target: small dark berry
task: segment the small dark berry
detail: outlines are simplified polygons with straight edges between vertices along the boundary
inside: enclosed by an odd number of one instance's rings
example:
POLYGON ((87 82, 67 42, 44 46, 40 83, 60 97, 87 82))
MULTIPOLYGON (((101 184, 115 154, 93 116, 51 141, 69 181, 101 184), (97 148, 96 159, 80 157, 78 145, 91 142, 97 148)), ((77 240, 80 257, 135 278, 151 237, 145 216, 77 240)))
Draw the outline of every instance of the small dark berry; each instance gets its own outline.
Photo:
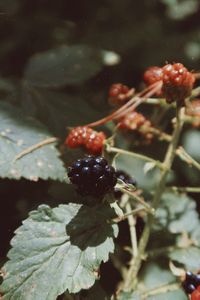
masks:
POLYGON ((89 156, 91 157, 86 157, 80 160, 81 168, 79 163, 76 170, 76 161, 73 165, 73 169, 69 167, 68 175, 71 182, 77 186, 77 192, 83 196, 90 195, 99 198, 103 197, 107 192, 112 192, 116 184, 117 180, 114 167, 108 165, 107 161, 102 157, 97 157, 89 156))
POLYGON ((200 274, 196 274, 195 277, 194 284, 196 287, 200 286, 200 274))
POLYGON ((186 294, 190 294, 197 288, 192 284, 188 284, 185 282, 184 281, 183 286, 182 284, 184 291, 185 289, 186 294))

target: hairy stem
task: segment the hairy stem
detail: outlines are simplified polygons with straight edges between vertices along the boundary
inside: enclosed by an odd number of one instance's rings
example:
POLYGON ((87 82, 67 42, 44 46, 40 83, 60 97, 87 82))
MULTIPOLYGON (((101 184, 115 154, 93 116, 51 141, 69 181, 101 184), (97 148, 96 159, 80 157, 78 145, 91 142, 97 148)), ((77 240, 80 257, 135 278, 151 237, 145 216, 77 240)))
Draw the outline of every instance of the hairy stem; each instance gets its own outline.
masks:
MULTIPOLYGON (((172 137, 172 141, 169 145, 167 150, 163 164, 166 167, 161 172, 160 180, 157 186, 152 203, 152 207, 156 210, 158 207, 160 199, 165 189, 166 184, 166 180, 168 173, 171 168, 176 154, 176 150, 178 143, 183 123, 183 121, 181 117, 183 112, 183 108, 181 109, 177 106, 176 115, 176 121, 174 131, 172 137)), ((124 290, 132 290, 136 286, 137 282, 136 278, 141 266, 143 259, 145 255, 146 247, 148 243, 152 226, 154 221, 154 216, 149 215, 141 238, 139 243, 138 250, 138 254, 135 259, 133 256, 130 266, 125 282, 124 286, 124 290)))

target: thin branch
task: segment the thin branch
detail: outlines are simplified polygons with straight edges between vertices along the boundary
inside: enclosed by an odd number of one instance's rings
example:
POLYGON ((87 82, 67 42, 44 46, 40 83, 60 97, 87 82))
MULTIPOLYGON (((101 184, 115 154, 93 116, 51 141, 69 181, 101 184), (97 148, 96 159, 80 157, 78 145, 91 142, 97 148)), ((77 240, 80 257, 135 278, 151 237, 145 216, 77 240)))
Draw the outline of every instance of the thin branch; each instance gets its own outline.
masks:
POLYGON ((137 242, 136 227, 135 229, 136 222, 134 217, 132 213, 130 212, 132 212, 130 203, 128 202, 126 205, 126 213, 128 214, 127 219, 128 217, 128 221, 130 233, 131 242, 133 254, 134 257, 137 256, 138 253, 137 242))
POLYGON ((120 187, 120 186, 117 188, 121 189, 119 190, 128 195, 129 195, 130 199, 131 198, 143 206, 144 206, 144 207, 148 213, 149 212, 152 215, 154 215, 154 209, 140 197, 138 196, 134 193, 130 191, 126 188, 124 187, 120 187))
POLYGON ((108 145, 106 145, 106 151, 112 153, 120 154, 121 155, 127 155, 132 157, 135 158, 145 161, 154 163, 157 166, 161 169, 163 169, 165 168, 161 162, 153 159, 147 156, 137 153, 128 151, 129 150, 119 149, 121 148, 112 147, 108 145))
POLYGON ((147 298, 146 297, 152 296, 160 294, 162 294, 172 291, 174 291, 180 288, 180 284, 176 283, 172 283, 170 284, 164 285, 157 288, 152 289, 147 291, 142 294, 142 298, 143 300, 147 298))
POLYGON ((29 147, 22 151, 18 154, 15 156, 14 161, 16 161, 20 159, 26 155, 29 154, 34 151, 46 145, 57 142, 58 140, 57 138, 53 137, 49 138, 48 138, 34 145, 29 147))
POLYGON ((176 151, 177 156, 182 160, 188 164, 188 165, 193 166, 200 171, 200 163, 199 163, 188 154, 183 147, 179 147, 176 151))
POLYGON ((170 187, 167 187, 166 190, 169 191, 184 193, 200 193, 200 187, 179 187, 174 186, 170 187))

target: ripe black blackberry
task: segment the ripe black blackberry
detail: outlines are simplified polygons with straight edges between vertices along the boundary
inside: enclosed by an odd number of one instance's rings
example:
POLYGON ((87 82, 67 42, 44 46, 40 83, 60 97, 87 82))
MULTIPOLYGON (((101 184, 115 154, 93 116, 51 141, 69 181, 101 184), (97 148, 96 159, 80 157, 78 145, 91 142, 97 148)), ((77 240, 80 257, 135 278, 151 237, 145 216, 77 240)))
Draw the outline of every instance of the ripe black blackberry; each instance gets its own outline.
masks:
MULTIPOLYGON (((121 170, 117 170, 116 173, 117 179, 123 180, 122 181, 126 184, 130 184, 136 186, 137 186, 137 183, 135 179, 133 178, 128 174, 125 171, 121 170)), ((122 193, 119 189, 115 188, 115 190, 114 194, 116 199, 120 199, 122 195, 122 193)))
POLYGON ((193 291, 196 290, 197 287, 200 286, 200 274, 193 274, 192 272, 188 271, 187 270, 185 279, 182 285, 184 289, 187 294, 192 294, 193 291))
POLYGON ((70 179, 71 183, 75 184, 77 187, 77 192, 84 196, 90 195, 99 198, 103 197, 108 192, 112 191, 117 182, 117 179, 115 169, 111 166, 110 166, 105 158, 101 157, 88 156, 82 159, 79 159, 73 163, 71 167, 69 168, 68 175, 70 179))

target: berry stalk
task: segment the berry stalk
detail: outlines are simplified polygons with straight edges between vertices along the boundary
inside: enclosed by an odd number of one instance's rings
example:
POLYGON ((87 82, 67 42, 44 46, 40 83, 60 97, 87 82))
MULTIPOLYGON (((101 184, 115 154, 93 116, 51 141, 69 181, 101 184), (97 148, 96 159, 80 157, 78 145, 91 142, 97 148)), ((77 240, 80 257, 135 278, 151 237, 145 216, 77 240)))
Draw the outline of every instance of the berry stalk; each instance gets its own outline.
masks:
MULTIPOLYGON (((178 144, 181 131, 183 123, 182 115, 184 108, 180 108, 177 104, 176 115, 176 122, 174 130, 172 137, 172 141, 169 145, 167 150, 163 164, 164 168, 161 172, 160 180, 158 184, 157 188, 155 192, 152 204, 152 208, 157 209, 162 195, 165 189, 166 185, 166 180, 168 173, 172 166, 176 153, 176 149, 178 144)), ((144 259, 146 249, 150 236, 151 230, 154 220, 154 216, 150 215, 149 216, 139 243, 138 250, 138 254, 135 258, 133 257, 129 271, 127 272, 127 276, 124 285, 124 290, 129 291, 136 287, 137 281, 137 275, 142 263, 143 257, 144 259)))

